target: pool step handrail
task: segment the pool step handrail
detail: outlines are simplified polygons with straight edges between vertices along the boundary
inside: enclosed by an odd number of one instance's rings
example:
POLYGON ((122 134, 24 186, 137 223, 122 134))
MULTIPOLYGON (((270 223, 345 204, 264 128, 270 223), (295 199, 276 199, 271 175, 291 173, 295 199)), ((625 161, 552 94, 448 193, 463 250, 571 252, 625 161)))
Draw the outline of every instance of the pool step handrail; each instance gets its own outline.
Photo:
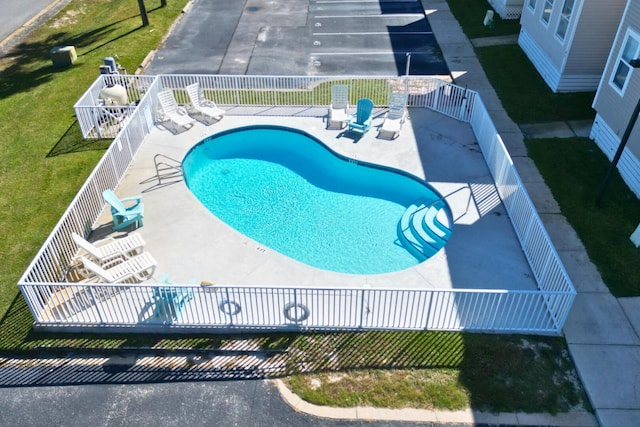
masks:
POLYGON ((154 164, 156 172, 156 176, 159 184, 164 184, 162 180, 179 178, 180 180, 183 179, 183 172, 182 163, 179 161, 163 154, 156 154, 154 157, 154 164))

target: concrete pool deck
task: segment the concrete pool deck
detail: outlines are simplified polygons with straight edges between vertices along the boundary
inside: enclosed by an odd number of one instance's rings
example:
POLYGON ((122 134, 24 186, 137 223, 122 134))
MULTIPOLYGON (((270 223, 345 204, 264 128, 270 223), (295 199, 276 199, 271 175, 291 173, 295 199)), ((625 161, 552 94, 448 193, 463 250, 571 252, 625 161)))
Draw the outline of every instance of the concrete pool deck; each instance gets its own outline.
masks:
MULTIPOLYGON (((537 286, 508 217, 495 190, 493 182, 469 125, 428 110, 413 108, 399 138, 391 141, 376 138, 376 127, 383 122, 380 116, 374 120, 374 128, 357 142, 337 130, 326 130, 323 116, 311 117, 237 116, 230 113, 219 122, 209 126, 198 123, 192 128, 177 135, 158 127, 148 136, 116 190, 121 197, 142 194, 145 207, 144 226, 138 230, 147 242, 146 250, 159 262, 154 279, 166 274, 176 283, 207 280, 223 285, 341 286, 383 288, 482 289, 536 290, 537 286), (453 211, 454 231, 447 245, 434 257, 412 268, 387 274, 357 275, 338 273, 314 268, 283 255, 236 231, 211 214, 192 194, 182 180, 166 185, 158 185, 153 157, 161 154, 180 161, 192 146, 208 136, 221 131, 251 124, 275 124, 301 129, 318 138, 334 150, 349 157, 401 169, 425 179, 444 195, 454 193, 447 199, 453 211)), ((111 216, 105 208, 95 233, 96 237, 111 232, 111 216)))

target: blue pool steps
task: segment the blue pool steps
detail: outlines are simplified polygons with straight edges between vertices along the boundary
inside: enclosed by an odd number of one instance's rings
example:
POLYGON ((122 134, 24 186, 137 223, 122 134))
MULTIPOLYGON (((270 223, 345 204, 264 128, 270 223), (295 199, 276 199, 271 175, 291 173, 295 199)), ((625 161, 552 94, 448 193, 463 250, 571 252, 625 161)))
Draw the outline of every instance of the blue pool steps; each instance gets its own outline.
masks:
POLYGON ((451 229, 453 222, 450 215, 446 210, 446 205, 444 201, 428 202, 424 200, 418 200, 409 206, 401 218, 398 225, 398 233, 401 241, 411 249, 415 254, 422 258, 429 258, 436 254, 446 243, 451 234, 451 229))

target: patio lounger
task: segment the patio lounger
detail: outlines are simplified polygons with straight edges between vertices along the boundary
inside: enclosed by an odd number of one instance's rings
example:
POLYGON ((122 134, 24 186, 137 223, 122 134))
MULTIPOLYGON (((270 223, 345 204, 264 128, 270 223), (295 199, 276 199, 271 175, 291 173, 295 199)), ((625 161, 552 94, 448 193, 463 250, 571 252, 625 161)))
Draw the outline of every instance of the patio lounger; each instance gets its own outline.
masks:
POLYGON ((349 119, 348 108, 349 108, 348 99, 348 91, 349 87, 346 85, 334 85, 332 88, 332 100, 328 112, 328 117, 327 128, 331 128, 334 124, 338 124, 340 129, 344 128, 349 119))
POLYGON ((358 134, 363 135, 371 128, 372 120, 372 113, 374 105, 371 99, 363 98, 358 100, 356 112, 349 117, 348 128, 349 132, 353 132, 358 134))
POLYGON ((186 110, 178 105, 171 90, 160 91, 158 95, 158 99, 160 103, 161 109, 159 112, 160 120, 164 122, 170 121, 173 125, 174 131, 177 133, 180 128, 187 129, 193 126, 195 120, 189 116, 186 110))
POLYGON ((81 251, 81 255, 84 255, 99 265, 103 265, 115 259, 126 259, 127 257, 134 256, 142 252, 145 242, 140 234, 136 233, 132 233, 125 237, 116 239, 111 237, 93 242, 89 242, 79 235, 72 232, 72 238, 81 251))
POLYGON ((391 140, 399 136, 403 125, 407 116, 406 103, 407 97, 405 94, 397 93, 392 94, 389 109, 386 115, 383 123, 379 130, 378 137, 382 138, 384 136, 389 135, 391 140))
POLYGON ((103 198, 111 207, 111 212, 113 220, 113 224, 114 230, 120 230, 131 224, 135 223, 138 227, 143 225, 143 204, 141 201, 141 196, 137 196, 120 199, 114 194, 112 190, 108 189, 103 191, 103 198), (129 206, 124 206, 130 202, 134 202, 129 206))
POLYGON ((190 99, 190 108, 194 115, 196 115, 217 121, 221 120, 225 113, 223 109, 218 108, 214 102, 205 98, 203 92, 200 87, 199 83, 195 83, 186 87, 186 90, 190 99))
POLYGON ((85 256, 80 256, 80 260, 86 270, 92 273, 105 283, 121 283, 126 281, 141 282, 146 280, 152 276, 155 271, 157 263, 150 253, 143 253, 114 264, 110 267, 104 266, 100 266, 86 258, 85 256))

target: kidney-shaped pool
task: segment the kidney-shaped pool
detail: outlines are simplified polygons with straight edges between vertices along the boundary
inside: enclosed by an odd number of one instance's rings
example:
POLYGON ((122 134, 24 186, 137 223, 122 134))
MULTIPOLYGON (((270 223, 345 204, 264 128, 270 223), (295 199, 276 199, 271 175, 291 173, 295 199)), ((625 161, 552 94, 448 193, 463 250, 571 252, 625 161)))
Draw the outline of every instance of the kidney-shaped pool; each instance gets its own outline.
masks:
POLYGON ((243 234, 280 253, 317 268, 353 274, 374 274, 392 272, 415 266, 442 248, 450 234, 452 222, 449 207, 438 192, 424 181, 405 172, 373 164, 353 160, 334 152, 313 136, 296 129, 266 125, 238 128, 213 135, 196 144, 182 160, 185 180, 190 191, 217 217, 243 234))

